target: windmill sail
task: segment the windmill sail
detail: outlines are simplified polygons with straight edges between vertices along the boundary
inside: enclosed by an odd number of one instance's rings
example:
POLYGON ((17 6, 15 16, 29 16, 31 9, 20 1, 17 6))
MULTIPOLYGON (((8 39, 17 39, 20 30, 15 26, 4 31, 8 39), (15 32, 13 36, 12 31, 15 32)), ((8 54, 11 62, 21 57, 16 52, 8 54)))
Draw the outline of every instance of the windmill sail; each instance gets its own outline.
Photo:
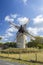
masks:
POLYGON ((12 27, 14 27, 18 29, 21 27, 17 25, 12 22, 9 21, 10 24, 14 26, 12 27))
POLYGON ((34 36, 31 34, 26 30, 25 31, 25 35, 29 35, 29 37, 35 40, 35 36, 34 36))

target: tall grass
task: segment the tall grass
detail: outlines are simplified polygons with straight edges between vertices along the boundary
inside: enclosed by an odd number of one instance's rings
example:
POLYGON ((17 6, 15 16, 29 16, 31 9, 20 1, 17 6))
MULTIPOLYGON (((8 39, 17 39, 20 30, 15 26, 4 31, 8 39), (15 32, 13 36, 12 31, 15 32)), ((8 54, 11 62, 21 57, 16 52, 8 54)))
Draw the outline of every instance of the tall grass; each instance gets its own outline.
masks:
POLYGON ((0 51, 6 51, 7 53, 4 53, 0 52, 0 58, 4 58, 11 59, 13 61, 17 60, 16 61, 18 62, 19 61, 22 63, 26 63, 28 65, 43 65, 42 63, 36 63, 38 62, 34 63, 28 62, 29 61, 36 61, 36 53, 37 55, 37 61, 42 62, 43 62, 43 51, 38 49, 32 48, 20 49, 18 49, 14 48, 16 49, 12 48, 14 49, 8 48, 10 49, 2 50, 0 51), (28 52, 30 53, 21 53, 21 51, 26 51, 24 52, 31 51, 33 52, 32 53, 28 52), (17 52, 15 53, 8 53, 9 52, 17 52), (34 50, 36 52, 33 53, 34 50), (37 52, 38 50, 38 54, 37 52), (39 51, 40 51, 40 52, 39 53, 39 51), (18 52, 20 53, 17 53, 18 52), (19 60, 20 59, 22 60, 19 60))
POLYGON ((9 53, 7 52, 12 53, 25 53, 36 52, 40 52, 40 50, 36 48, 8 48, 10 49, 0 50, 1 53, 9 53))

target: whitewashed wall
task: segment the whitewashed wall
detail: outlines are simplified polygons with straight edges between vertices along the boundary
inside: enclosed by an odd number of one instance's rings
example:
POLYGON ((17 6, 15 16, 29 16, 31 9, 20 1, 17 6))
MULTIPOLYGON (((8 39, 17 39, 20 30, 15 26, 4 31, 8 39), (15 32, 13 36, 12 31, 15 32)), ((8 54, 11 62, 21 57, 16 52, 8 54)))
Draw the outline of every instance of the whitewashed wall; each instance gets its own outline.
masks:
POLYGON ((17 40, 17 47, 20 48, 25 48, 26 38, 26 36, 24 34, 20 33, 19 35, 18 33, 17 40))

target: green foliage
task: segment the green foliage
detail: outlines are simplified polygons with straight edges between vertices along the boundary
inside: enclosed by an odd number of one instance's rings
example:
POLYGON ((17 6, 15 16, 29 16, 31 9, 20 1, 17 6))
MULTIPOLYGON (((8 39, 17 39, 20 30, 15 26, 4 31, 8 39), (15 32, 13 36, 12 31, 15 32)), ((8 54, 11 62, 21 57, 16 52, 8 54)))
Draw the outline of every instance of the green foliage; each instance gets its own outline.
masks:
POLYGON ((17 46, 15 42, 8 42, 4 43, 4 49, 9 48, 9 47, 16 48, 17 46))
POLYGON ((35 40, 30 39, 32 40, 26 44, 28 48, 29 47, 39 47, 40 49, 43 48, 43 37, 41 37, 37 36, 35 40))
POLYGON ((0 42, 0 47, 4 45, 2 44, 4 43, 0 42))
POLYGON ((3 37, 0 37, 0 41, 2 38, 3 37))
POLYGON ((38 44, 39 49, 43 48, 43 44, 38 44))

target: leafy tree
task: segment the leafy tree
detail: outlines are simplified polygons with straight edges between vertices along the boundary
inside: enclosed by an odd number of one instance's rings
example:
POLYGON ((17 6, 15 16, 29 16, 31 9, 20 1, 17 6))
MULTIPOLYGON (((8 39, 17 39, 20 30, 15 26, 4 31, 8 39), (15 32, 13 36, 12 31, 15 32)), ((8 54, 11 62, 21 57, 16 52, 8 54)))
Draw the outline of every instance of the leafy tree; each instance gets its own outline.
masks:
POLYGON ((2 40, 2 37, 0 37, 0 40, 2 40))
POLYGON ((5 43, 4 44, 4 49, 6 48, 13 47, 11 48, 16 48, 17 46, 15 42, 7 42, 5 43))
POLYGON ((43 48, 43 37, 37 36, 35 40, 32 40, 31 38, 30 42, 27 43, 27 46, 30 47, 36 47, 43 48))

